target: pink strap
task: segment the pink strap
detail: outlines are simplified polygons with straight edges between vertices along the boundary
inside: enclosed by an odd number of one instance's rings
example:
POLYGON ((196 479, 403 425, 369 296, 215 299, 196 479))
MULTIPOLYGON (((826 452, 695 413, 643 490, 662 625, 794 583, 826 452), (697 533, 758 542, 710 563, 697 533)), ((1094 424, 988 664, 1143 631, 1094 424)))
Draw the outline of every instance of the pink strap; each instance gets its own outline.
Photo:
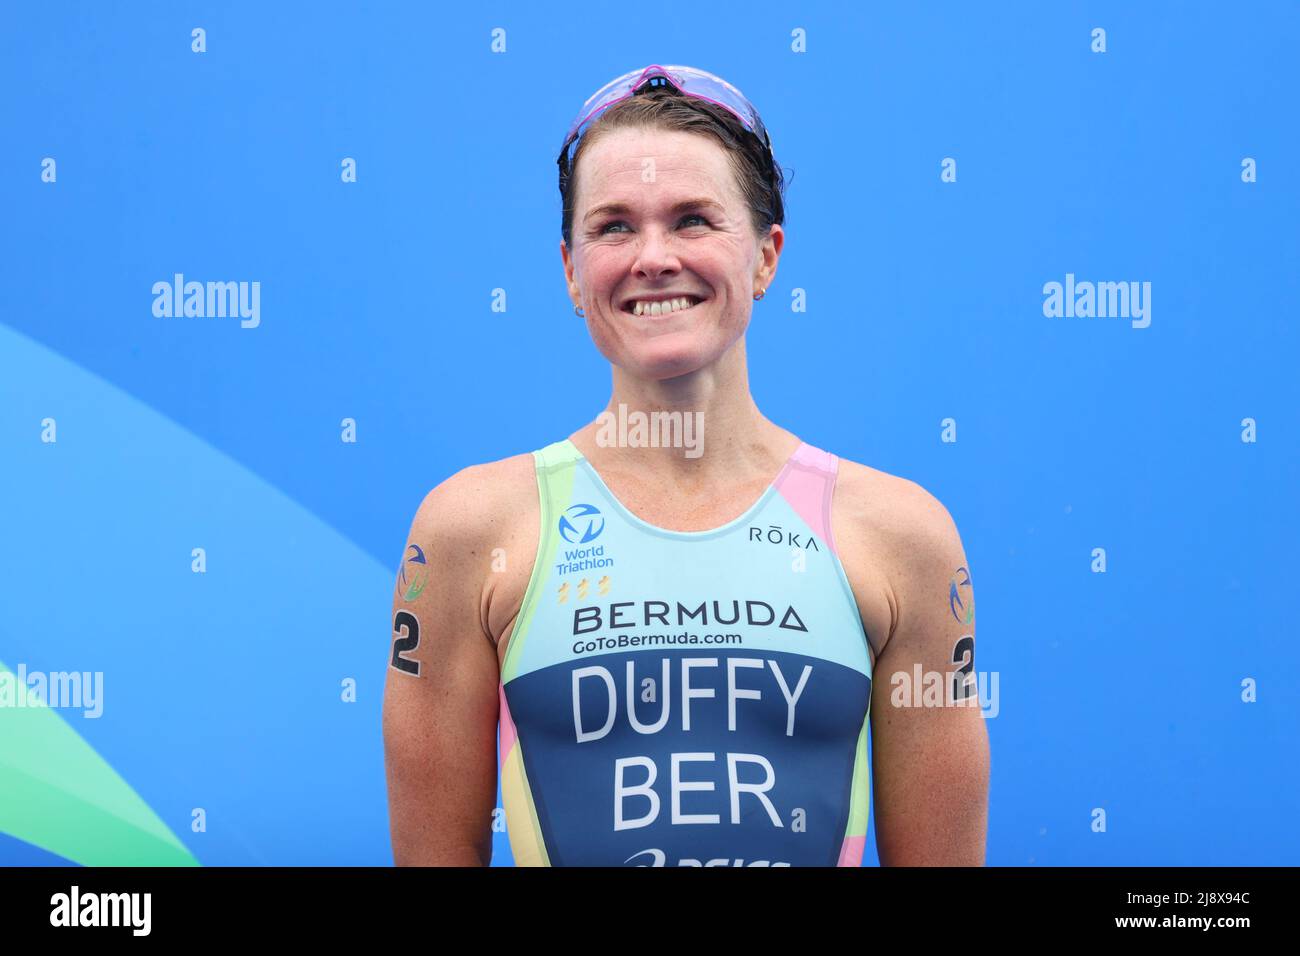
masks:
POLYGON ((796 451, 775 483, 778 491, 792 508, 812 530, 815 536, 824 541, 832 553, 837 553, 833 539, 830 517, 831 500, 838 468, 838 456, 804 442, 796 451))

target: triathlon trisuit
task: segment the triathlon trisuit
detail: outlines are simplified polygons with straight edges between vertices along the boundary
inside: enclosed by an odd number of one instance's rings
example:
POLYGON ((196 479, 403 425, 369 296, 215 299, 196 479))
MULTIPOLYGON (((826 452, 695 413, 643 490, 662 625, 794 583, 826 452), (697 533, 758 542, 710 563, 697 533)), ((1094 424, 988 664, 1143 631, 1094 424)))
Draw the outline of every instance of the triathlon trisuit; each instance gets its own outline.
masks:
POLYGON ((839 458, 803 442, 763 494, 743 515, 713 530, 690 532, 664 530, 639 519, 620 503, 572 442, 565 439, 533 452, 541 507, 539 550, 501 669, 499 737, 502 792, 516 865, 663 866, 861 865, 871 796, 868 740, 871 664, 864 626, 830 532, 830 507, 839 458))

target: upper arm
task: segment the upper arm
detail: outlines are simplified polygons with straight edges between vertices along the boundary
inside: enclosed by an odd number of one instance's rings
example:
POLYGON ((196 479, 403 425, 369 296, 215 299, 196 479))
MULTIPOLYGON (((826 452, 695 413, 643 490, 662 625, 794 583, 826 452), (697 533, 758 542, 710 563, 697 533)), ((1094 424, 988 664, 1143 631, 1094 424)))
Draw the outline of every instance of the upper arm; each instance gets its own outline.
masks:
POLYGON ((482 465, 460 472, 431 491, 420 505, 411 526, 404 555, 393 597, 393 635, 385 650, 388 662, 383 708, 383 733, 393 853, 397 865, 487 865, 491 858, 491 825, 496 793, 496 742, 499 674, 495 649, 481 622, 480 603, 486 560, 480 538, 489 522, 483 520, 482 465), (417 554, 412 545, 422 550, 425 563, 406 561, 417 554))
POLYGON ((975 686, 973 596, 968 584, 958 587, 953 601, 953 584, 970 575, 960 537, 948 511, 925 490, 910 482, 901 520, 891 538, 892 582, 897 608, 894 630, 874 668, 871 713, 874 800, 878 851, 882 865, 983 865, 986 839, 989 765, 988 738, 975 686))

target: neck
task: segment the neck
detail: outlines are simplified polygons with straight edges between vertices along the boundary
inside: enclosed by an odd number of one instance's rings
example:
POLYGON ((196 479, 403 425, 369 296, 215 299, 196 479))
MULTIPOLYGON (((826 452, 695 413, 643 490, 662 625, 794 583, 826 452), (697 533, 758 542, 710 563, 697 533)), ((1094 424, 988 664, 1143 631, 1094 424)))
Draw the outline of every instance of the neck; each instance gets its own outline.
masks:
POLYGON ((733 486, 763 476, 770 478, 800 443, 797 437, 768 420, 755 405, 749 388, 743 335, 718 362, 689 374, 657 381, 634 377, 615 365, 612 369, 612 395, 603 413, 569 438, 598 470, 635 471, 643 478, 650 475, 696 487, 733 486))

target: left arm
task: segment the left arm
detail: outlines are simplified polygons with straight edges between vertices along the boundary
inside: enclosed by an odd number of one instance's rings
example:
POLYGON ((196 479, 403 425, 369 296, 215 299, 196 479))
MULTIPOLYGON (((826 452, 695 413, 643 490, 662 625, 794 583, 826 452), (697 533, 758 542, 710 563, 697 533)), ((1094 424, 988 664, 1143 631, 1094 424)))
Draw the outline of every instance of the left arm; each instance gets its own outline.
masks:
POLYGON ((894 593, 895 619, 889 640, 874 667, 871 710, 874 802, 878 853, 882 865, 985 865, 989 771, 989 743, 975 683, 973 593, 960 572, 968 567, 958 531, 945 507, 921 487, 910 482, 901 514, 907 516, 891 537, 891 587, 894 593), (915 680, 917 664, 923 678, 919 686, 915 680))

